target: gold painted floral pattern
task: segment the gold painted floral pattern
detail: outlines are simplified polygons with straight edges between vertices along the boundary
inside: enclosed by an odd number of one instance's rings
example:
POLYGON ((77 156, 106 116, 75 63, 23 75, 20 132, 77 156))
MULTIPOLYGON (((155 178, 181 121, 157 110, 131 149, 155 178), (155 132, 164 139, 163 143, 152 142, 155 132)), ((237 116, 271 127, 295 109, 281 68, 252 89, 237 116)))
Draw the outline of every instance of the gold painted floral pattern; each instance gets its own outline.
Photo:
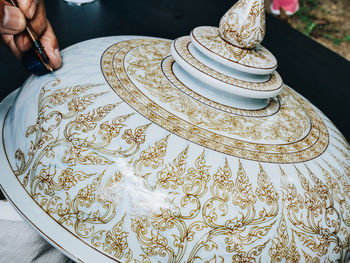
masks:
MULTIPOLYGON (((15 156, 9 156, 14 174, 29 196, 50 218, 90 248, 118 262, 284 262, 345 262, 349 257, 350 235, 350 193, 349 188, 350 146, 326 118, 323 129, 330 129, 329 149, 320 156, 299 154, 299 158, 309 158, 307 162, 291 164, 254 162, 231 155, 220 154, 210 149, 179 138, 175 132, 169 132, 166 122, 156 123, 150 114, 147 119, 139 115, 130 106, 144 110, 139 103, 142 93, 134 91, 134 100, 128 100, 128 92, 122 85, 131 81, 131 70, 123 74, 122 68, 137 62, 150 69, 153 64, 146 60, 132 59, 124 64, 118 60, 118 56, 127 60, 129 52, 142 45, 152 53, 143 53, 147 57, 151 54, 159 67, 169 48, 169 42, 148 39, 119 42, 107 50, 101 61, 105 76, 118 95, 112 93, 107 84, 79 84, 72 87, 65 87, 59 83, 49 83, 41 89, 38 98, 38 118, 23 133, 31 146, 28 150, 18 149, 15 156), (158 192, 167 199, 158 199, 167 204, 151 211, 146 211, 133 199, 139 194, 144 200, 150 195, 152 207, 157 205, 155 197, 158 192), (106 97, 113 97, 114 103, 103 103, 106 97)), ((302 99, 289 88, 280 97, 282 111, 285 104, 294 102, 306 111, 320 141, 318 130, 324 122, 311 107, 306 107, 302 99)), ((142 85, 150 82, 156 76, 149 76, 142 85)), ((169 104, 175 94, 169 89, 169 104)), ((133 74, 147 74, 138 68, 133 74)), ((166 83, 162 78, 159 87, 166 83)))

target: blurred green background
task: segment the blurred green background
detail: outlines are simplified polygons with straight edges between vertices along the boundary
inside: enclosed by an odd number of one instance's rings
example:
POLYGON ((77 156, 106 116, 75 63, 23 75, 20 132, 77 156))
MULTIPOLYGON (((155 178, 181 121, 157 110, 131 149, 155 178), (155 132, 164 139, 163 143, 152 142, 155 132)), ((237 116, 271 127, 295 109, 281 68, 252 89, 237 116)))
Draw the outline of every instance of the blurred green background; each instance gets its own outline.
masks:
MULTIPOLYGON (((289 17, 282 13, 280 17, 294 28, 300 31, 347 59, 350 60, 350 0, 299 0, 300 8, 293 16, 289 17)), ((266 0, 266 8, 269 13, 270 7, 272 0, 266 0)))

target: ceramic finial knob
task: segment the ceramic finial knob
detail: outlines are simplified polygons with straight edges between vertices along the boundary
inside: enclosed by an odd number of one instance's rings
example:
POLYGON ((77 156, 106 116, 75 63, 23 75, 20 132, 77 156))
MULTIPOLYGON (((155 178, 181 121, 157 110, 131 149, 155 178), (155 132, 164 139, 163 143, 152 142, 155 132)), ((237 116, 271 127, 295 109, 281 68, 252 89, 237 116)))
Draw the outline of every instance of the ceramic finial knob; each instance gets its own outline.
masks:
POLYGON ((225 14, 221 19, 219 27, 220 32, 220 36, 226 41, 235 46, 246 49, 252 49, 256 47, 263 39, 265 35, 265 15, 264 0, 240 0, 232 6, 225 14))

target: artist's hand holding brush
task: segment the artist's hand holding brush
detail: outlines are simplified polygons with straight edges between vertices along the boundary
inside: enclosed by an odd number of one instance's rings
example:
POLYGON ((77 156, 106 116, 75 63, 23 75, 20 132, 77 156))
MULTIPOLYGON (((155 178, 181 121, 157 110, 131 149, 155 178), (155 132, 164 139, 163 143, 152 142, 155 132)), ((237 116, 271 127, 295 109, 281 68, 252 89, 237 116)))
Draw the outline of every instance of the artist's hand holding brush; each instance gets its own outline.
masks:
POLYGON ((40 41, 43 45, 47 55, 49 58, 53 68, 56 69, 61 66, 61 58, 59 52, 58 42, 50 23, 49 22, 46 17, 46 13, 43 0, 17 0, 19 8, 13 6, 4 0, 0 0, 0 38, 2 42, 6 44, 19 60, 21 58, 23 53, 29 50, 32 44, 28 36, 24 31, 26 26, 26 20, 28 20, 33 29, 39 38, 40 41))

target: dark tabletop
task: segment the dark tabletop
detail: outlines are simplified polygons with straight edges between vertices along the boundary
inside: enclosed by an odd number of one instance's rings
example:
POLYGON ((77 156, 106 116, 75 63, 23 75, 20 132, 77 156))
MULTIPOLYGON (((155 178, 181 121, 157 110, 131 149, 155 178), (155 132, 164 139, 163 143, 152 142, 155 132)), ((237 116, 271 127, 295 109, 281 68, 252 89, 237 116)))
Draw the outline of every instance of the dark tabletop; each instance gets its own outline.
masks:
MULTIPOLYGON (((62 0, 46 0, 47 15, 52 24, 60 43, 61 49, 76 43, 93 38, 114 35, 139 35, 152 36, 173 39, 184 35, 188 35, 193 28, 204 25, 218 26, 220 18, 232 5, 234 1, 230 0, 130 0, 98 0, 93 3, 80 6, 69 6, 62 0)), ((350 110, 346 107, 350 102, 350 62, 305 36, 278 19, 268 15, 266 36, 263 44, 274 54, 278 61, 278 71, 285 83, 292 87, 308 99, 330 118, 350 142, 350 110)), ((1 100, 12 91, 19 87, 28 76, 22 66, 6 48, 1 45, 0 50, 1 100)))

